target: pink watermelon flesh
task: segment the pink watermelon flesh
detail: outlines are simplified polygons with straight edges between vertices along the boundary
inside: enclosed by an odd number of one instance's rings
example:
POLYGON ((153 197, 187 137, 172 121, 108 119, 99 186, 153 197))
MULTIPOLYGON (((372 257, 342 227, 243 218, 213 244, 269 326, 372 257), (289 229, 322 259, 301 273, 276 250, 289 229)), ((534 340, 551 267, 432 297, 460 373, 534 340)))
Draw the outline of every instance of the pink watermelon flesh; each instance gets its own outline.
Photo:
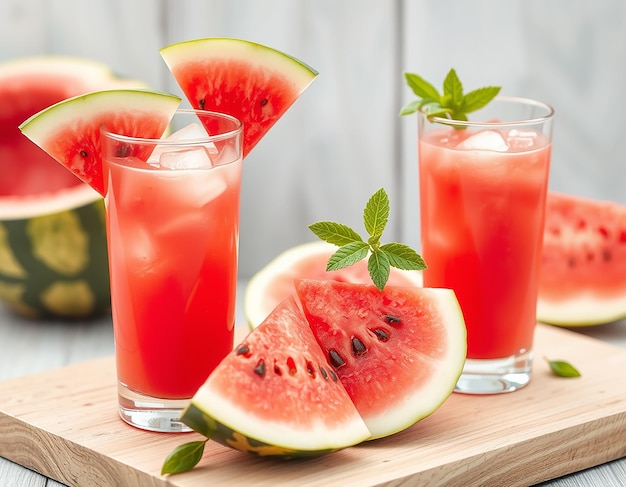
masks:
POLYGON ((86 89, 82 81, 74 77, 60 73, 56 76, 46 72, 46 77, 34 75, 26 77, 22 74, 16 80, 4 80, 0 85, 0 98, 2 105, 0 112, 0 157, 2 172, 0 179, 0 196, 24 196, 55 192, 59 190, 82 184, 80 180, 64 168, 21 133, 18 127, 23 121, 43 109, 66 98, 83 93, 86 89))
MULTIPOLYGON (((550 191, 547 201, 542 267, 539 291, 539 301, 554 305, 562 302, 565 307, 583 296, 596 301, 598 317, 601 321, 602 303, 626 297, 626 207, 612 202, 588 199, 550 191)), ((568 318, 537 316, 543 321, 565 322, 568 318)), ((626 316, 626 308, 622 312, 626 316)))
MULTIPOLYGON (((161 51, 170 70, 193 108, 226 113, 240 120, 244 127, 243 157, 247 155, 299 97, 317 73, 294 59, 294 62, 311 71, 312 75, 304 85, 294 83, 280 71, 267 64, 262 52, 271 50, 246 41, 230 40, 231 44, 250 45, 252 50, 246 55, 230 57, 224 55, 228 39, 206 39, 184 43, 190 45, 189 49, 197 49, 197 56, 180 62, 175 52, 170 52, 167 47, 161 51)), ((212 134, 212 128, 207 126, 207 131, 212 134)))
MULTIPOLYGON (((300 310, 291 297, 284 301, 218 365, 192 401, 202 410, 201 398, 205 398, 206 411, 217 420, 222 420, 211 411, 217 400, 208 399, 216 395, 227 404, 226 416, 233 412, 248 419, 239 424, 226 425, 257 441, 276 445, 280 445, 281 438, 272 438, 280 429, 286 434, 307 435, 326 430, 335 436, 349 427, 360 429, 364 434, 358 441, 365 439, 369 434, 353 404, 337 376, 327 362, 300 310)), ((211 423, 198 416, 193 406, 182 416, 182 420, 197 431, 229 446, 228 438, 216 437, 215 432, 206 429, 211 423)))
POLYGON ((458 309, 452 311, 459 317, 461 312, 450 290, 386 286, 382 293, 375 286, 331 281, 300 280, 296 285, 303 310, 317 340, 371 432, 373 438, 385 436, 401 430, 435 410, 451 392, 460 374, 465 357, 465 333, 461 318, 457 318, 461 326, 452 330, 458 336, 450 337, 451 330, 442 326, 444 310, 439 304, 440 296, 447 296, 447 304, 453 303, 458 309))

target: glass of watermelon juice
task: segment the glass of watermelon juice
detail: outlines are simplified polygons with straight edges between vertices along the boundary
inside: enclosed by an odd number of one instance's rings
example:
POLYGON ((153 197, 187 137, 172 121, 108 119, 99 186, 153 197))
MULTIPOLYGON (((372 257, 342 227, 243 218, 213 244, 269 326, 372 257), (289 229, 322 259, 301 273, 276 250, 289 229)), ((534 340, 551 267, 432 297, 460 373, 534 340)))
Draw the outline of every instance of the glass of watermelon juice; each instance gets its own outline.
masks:
POLYGON ((424 112, 418 112, 418 150, 422 254, 428 266, 423 275, 424 286, 452 288, 456 293, 466 321, 468 346, 466 364, 455 390, 463 393, 486 394, 514 391, 530 382, 533 338, 536 322, 536 307, 543 235, 545 207, 552 145, 551 131, 554 112, 550 106, 530 99, 499 97, 471 116, 478 121, 460 121, 428 117, 424 112))
POLYGON ((130 424, 146 430, 179 432, 189 430, 178 418, 182 410, 216 365, 232 350, 235 314, 243 134, 242 125, 237 119, 223 114, 193 110, 179 110, 172 120, 172 135, 160 140, 126 137, 102 130, 103 165, 105 184, 105 201, 120 416, 130 424))

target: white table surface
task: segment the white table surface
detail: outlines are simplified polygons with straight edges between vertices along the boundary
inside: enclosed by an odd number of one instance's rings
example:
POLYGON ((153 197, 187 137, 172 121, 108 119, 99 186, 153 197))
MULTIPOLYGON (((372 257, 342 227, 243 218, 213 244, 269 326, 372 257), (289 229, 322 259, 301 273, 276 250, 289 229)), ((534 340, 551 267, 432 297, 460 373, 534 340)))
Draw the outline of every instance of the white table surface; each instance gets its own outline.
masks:
MULTIPOLYGON (((17 317, 0 304, 0 381, 59 367, 74 363, 112 355, 114 351, 113 338, 110 315, 90 322, 49 322, 33 321, 17 317)), ((626 487, 626 457, 618 460, 543 483, 540 486, 561 487, 626 487)), ((0 457, 0 487, 40 486, 44 487, 64 487, 62 484, 0 457)), ((576 330, 592 337, 610 342, 626 348, 626 319, 611 324, 576 330)), ((240 306, 238 306, 238 323, 243 324, 245 320, 240 306)), ((243 296, 244 282, 240 287, 239 296, 243 296)), ((626 438, 616 438, 615 441, 626 442, 626 438)))

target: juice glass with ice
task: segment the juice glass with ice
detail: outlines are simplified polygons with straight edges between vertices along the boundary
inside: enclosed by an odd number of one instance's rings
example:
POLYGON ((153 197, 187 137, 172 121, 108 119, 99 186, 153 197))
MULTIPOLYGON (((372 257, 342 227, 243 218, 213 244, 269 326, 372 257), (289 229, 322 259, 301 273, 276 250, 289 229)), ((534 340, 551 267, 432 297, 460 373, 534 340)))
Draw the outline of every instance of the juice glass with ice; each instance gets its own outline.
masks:
POLYGON ((468 349, 465 367, 456 387, 457 392, 483 394, 513 391, 527 384, 531 377, 533 335, 535 330, 538 278, 540 270, 545 208, 551 151, 551 131, 554 112, 550 106, 533 100, 499 96, 482 110, 473 114, 471 122, 429 117, 418 111, 418 148, 422 255, 428 267, 424 272, 424 286, 452 288, 456 293, 466 321, 468 349))
POLYGON ((102 130, 103 163, 107 233, 111 282, 111 292, 120 415, 129 424, 152 431, 187 431, 187 427, 179 421, 179 414, 216 365, 232 349, 235 315, 243 130, 240 121, 227 115, 196 110, 179 110, 172 120, 172 136, 159 140, 126 137, 102 130))

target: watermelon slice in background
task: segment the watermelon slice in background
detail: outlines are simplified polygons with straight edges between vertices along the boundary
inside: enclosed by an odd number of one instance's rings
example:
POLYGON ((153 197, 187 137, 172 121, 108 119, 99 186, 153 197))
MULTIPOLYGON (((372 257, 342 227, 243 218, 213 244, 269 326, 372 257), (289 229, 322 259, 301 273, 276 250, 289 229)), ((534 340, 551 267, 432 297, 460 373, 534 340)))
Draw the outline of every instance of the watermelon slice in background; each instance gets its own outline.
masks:
MULTIPOLYGON (((244 313, 249 326, 253 328, 259 325, 272 310, 276 306, 284 299, 291 295, 296 296, 294 281, 301 279, 316 279, 320 280, 331 279, 336 281, 368 284, 372 283, 365 259, 348 267, 333 271, 326 271, 326 266, 329 259, 336 251, 338 247, 321 240, 311 242, 297 245, 284 251, 253 275, 246 287, 244 298, 244 313)), ((422 271, 408 271, 391 267, 387 285, 394 286, 422 286, 422 271)))
POLYGON ((626 316, 626 206, 611 202, 584 198, 550 191, 547 200, 542 266, 538 296, 537 317, 538 321, 555 325, 575 327, 604 324, 626 316))
POLYGON ((405 429, 438 409, 451 394, 462 371, 466 355, 466 329, 460 307, 453 290, 413 287, 386 286, 381 292, 374 285, 358 284, 325 280, 299 280, 295 286, 305 316, 325 356, 334 369, 371 433, 373 439, 387 436, 405 429))
POLYGON ((121 89, 98 91, 63 100, 37 113, 21 124, 20 129, 25 135, 76 176, 104 196, 104 185, 100 141, 100 130, 102 126, 121 135, 149 138, 160 138, 166 130, 170 120, 182 100, 174 95, 145 90, 129 90, 121 89))
MULTIPOLYGON (((317 71, 295 58, 279 51, 250 41, 227 38, 206 38, 175 43, 160 50, 162 56, 192 107, 225 113, 237 118, 244 124, 244 158, 267 132, 282 116, 318 75, 317 71)), ((210 134, 212 128, 206 127, 210 134)))

